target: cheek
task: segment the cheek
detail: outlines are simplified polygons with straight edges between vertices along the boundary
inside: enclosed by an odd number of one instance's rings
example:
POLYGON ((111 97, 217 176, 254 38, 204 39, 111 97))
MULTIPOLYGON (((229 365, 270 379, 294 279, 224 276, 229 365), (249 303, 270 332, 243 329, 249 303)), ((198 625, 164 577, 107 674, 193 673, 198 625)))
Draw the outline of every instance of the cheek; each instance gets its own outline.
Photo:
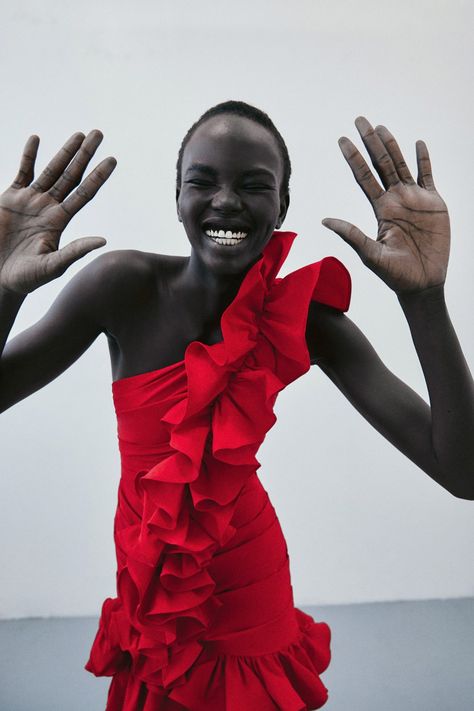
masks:
POLYGON ((187 190, 183 189, 180 194, 177 203, 179 211, 183 214, 193 214, 199 211, 208 200, 207 196, 201 193, 191 193, 187 190))

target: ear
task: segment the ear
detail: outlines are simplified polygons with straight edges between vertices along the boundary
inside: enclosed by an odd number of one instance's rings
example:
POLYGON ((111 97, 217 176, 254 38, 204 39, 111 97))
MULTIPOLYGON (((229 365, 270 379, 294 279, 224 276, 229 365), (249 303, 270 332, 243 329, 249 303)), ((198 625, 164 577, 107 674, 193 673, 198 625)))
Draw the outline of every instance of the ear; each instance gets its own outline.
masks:
POLYGON ((179 201, 180 189, 178 186, 176 189, 176 206, 178 218, 179 222, 182 222, 181 213, 180 215, 179 201))
POLYGON ((280 201, 280 211, 275 227, 277 229, 279 229, 283 223, 287 213, 289 207, 290 201, 290 196, 288 192, 281 196, 280 201))

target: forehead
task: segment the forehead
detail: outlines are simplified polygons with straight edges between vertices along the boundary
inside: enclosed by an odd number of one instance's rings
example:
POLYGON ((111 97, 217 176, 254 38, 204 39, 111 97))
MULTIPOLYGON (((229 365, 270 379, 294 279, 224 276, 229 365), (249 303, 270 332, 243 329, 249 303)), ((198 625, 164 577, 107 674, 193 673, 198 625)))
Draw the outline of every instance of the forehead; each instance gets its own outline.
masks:
POLYGON ((262 167, 272 171, 281 180, 283 173, 283 162, 277 141, 269 129, 248 118, 226 114, 209 118, 195 130, 187 144, 183 154, 183 174, 190 165, 196 163, 213 164, 223 169, 227 166, 231 168, 244 170, 249 168, 262 167))

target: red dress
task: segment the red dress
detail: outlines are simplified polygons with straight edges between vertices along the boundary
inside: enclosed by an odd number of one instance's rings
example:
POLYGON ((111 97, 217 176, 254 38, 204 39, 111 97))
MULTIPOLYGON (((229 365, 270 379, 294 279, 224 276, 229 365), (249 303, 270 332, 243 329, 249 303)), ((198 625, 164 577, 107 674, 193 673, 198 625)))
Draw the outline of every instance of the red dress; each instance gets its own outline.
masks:
POLYGON ((97 676, 112 675, 106 711, 302 711, 322 707, 328 694, 319 676, 330 662, 330 628, 294 607, 287 548, 276 514, 257 475, 257 450, 276 419, 273 408, 278 392, 310 368, 305 332, 309 302, 313 299, 344 311, 349 307, 351 283, 347 270, 335 257, 327 257, 281 278, 276 276, 297 234, 290 232, 275 232, 258 261, 247 272, 236 296, 221 317, 222 341, 213 345, 191 341, 180 363, 115 381, 112 386, 122 467, 114 529, 117 558, 117 597, 106 599, 86 669, 97 676))

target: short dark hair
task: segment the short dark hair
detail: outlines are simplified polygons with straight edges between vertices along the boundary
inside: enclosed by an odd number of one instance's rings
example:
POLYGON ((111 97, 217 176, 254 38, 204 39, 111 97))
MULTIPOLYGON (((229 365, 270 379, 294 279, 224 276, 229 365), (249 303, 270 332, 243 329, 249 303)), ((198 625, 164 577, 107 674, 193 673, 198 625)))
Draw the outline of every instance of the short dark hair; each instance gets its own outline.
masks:
POLYGON ((283 175, 281 188, 285 193, 289 193, 289 184, 291 172, 291 163, 287 147, 283 138, 268 115, 263 111, 245 102, 241 101, 230 100, 218 104, 210 108, 204 113, 200 117, 190 128, 186 134, 181 144, 176 165, 176 180, 177 188, 180 188, 182 176, 181 177, 182 161, 185 148, 197 128, 207 120, 215 116, 225 114, 230 114, 245 117, 255 122, 268 129, 274 137, 277 143, 283 164, 283 175))

